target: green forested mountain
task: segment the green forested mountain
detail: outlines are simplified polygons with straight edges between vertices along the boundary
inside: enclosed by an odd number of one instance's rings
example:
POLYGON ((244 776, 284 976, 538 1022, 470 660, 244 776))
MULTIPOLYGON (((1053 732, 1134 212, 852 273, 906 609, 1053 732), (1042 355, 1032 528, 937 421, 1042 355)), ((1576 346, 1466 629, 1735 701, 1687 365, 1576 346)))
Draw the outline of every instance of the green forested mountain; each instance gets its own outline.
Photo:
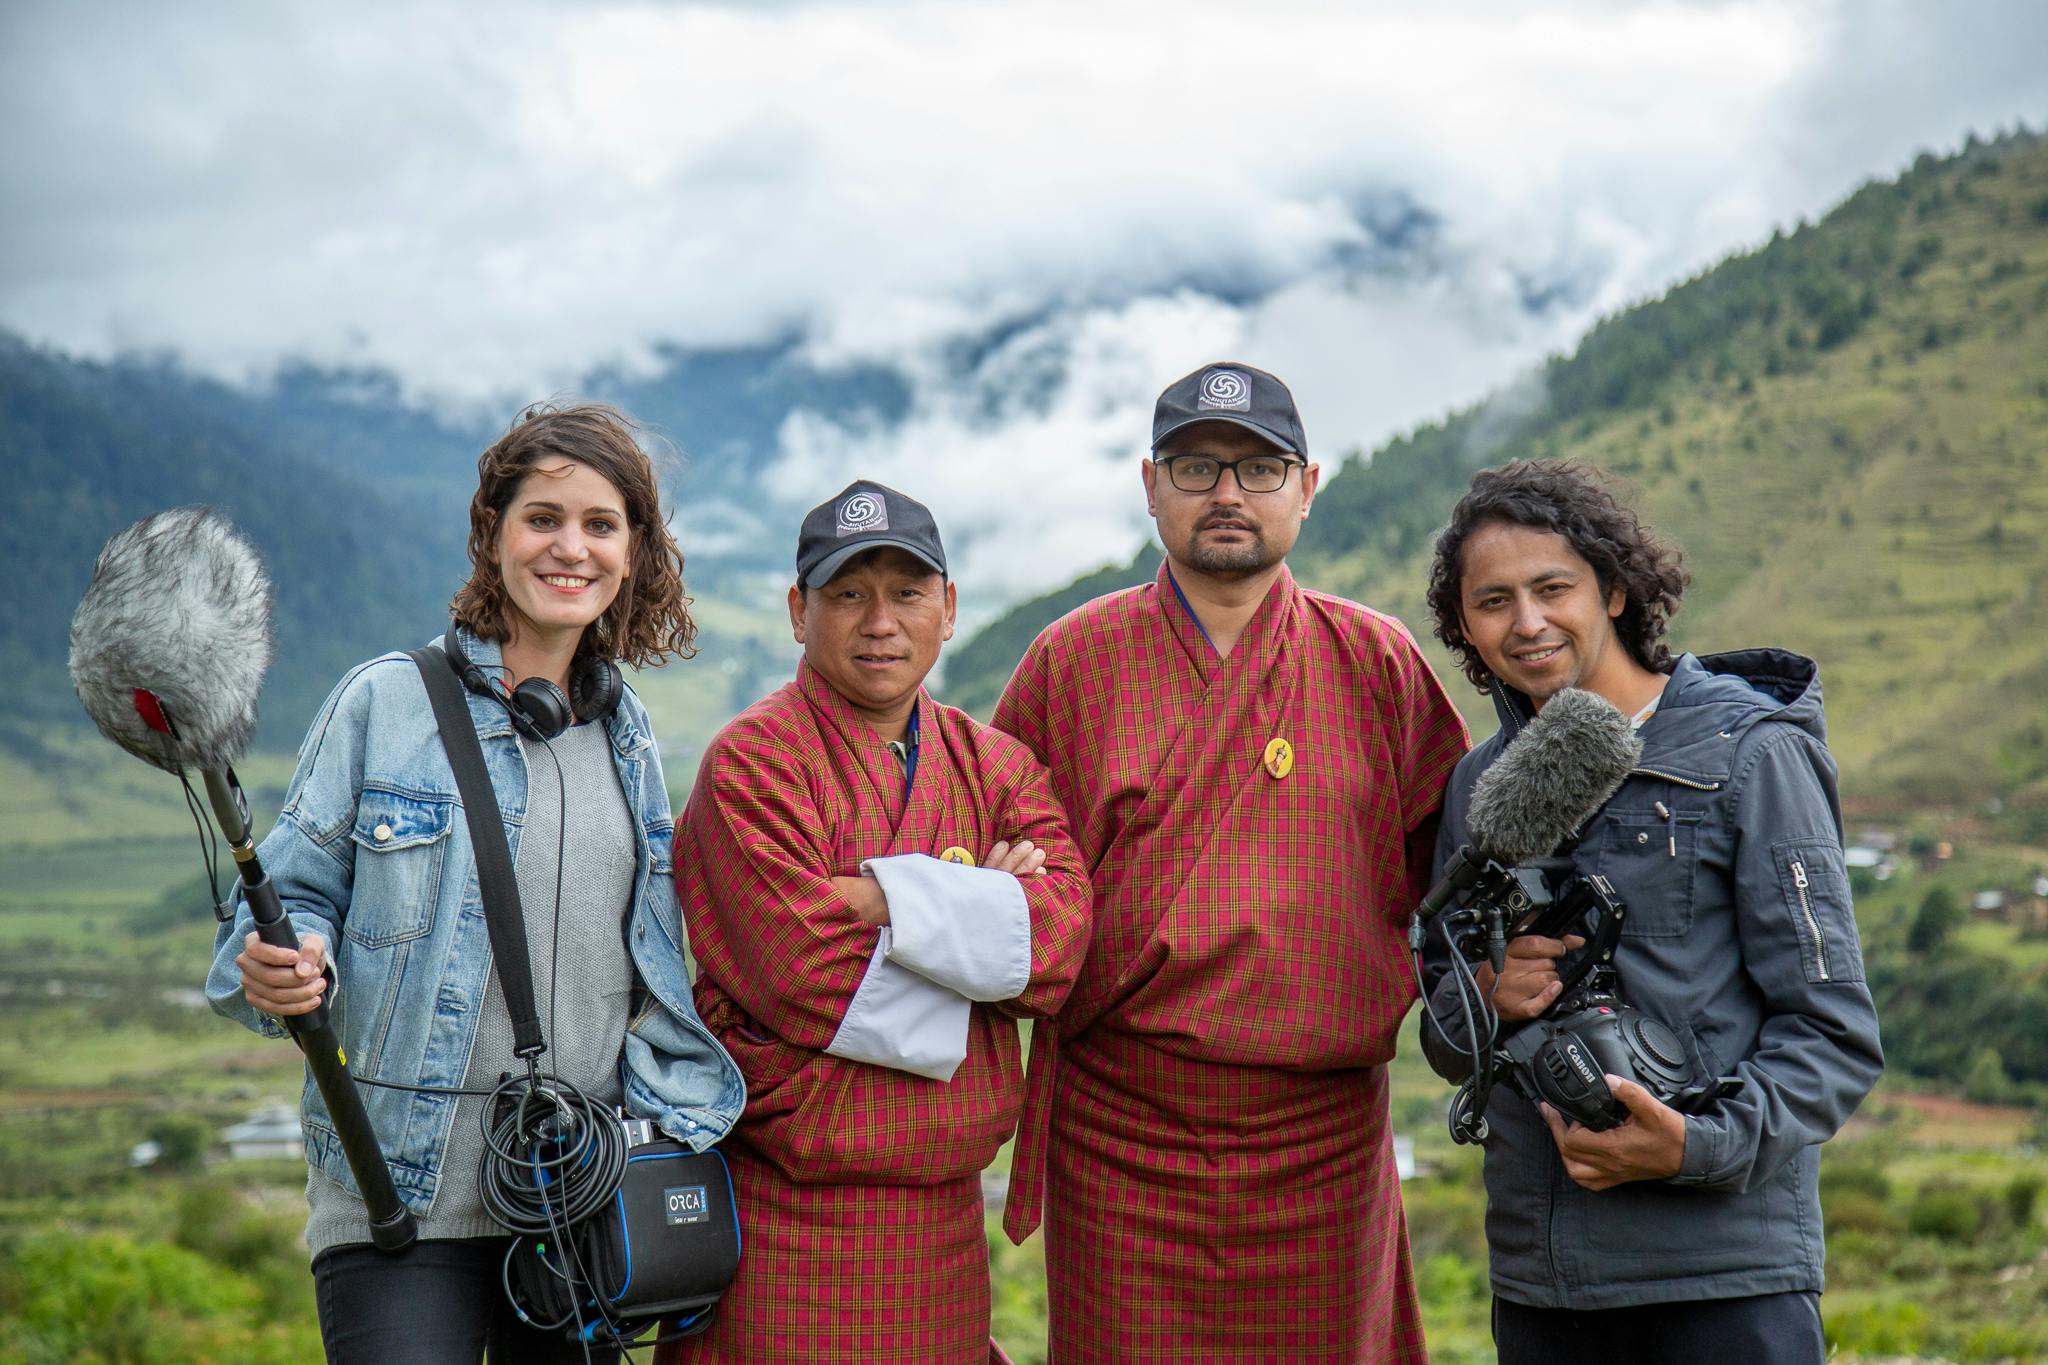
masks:
MULTIPOLYGON (((1430 538, 1473 469, 1523 455, 1591 459, 1630 481, 1647 516, 1687 550, 1696 583, 1674 633, 1690 649, 1773 642, 1814 653, 1824 665, 1832 721, 1851 796, 1898 803, 1986 796, 2048 801, 2048 737, 2036 698, 2048 680, 2040 601, 2048 572, 2039 467, 2048 425, 2048 143, 2020 133, 1864 187, 1817 225, 1797 227, 1595 327, 1578 346, 1488 402, 1333 465, 1294 562, 1304 581, 1389 609, 1425 633, 1420 594, 1430 538)), ((246 394, 152 365, 77 363, 0 334, 0 450, 24 491, 20 515, 0 523, 22 589, 0 601, 0 658, 29 696, 0 732, 19 751, 50 721, 79 719, 61 669, 65 631, 99 542, 142 512, 184 501, 215 501, 244 523, 270 558, 280 589, 280 660, 265 702, 270 741, 289 742, 331 679, 360 656, 431 629, 460 567, 458 479, 480 437, 405 411, 376 379, 285 372, 269 394, 246 394)), ((1063 609, 1153 571, 1152 551, 1019 608, 948 654, 945 695, 985 712, 1031 635, 1063 609)), ((1463 687, 1476 727, 1491 725, 1463 687)))
MULTIPOLYGON (((0 722, 0 752, 49 768, 63 739, 54 731, 83 721, 64 674, 69 622, 104 540, 145 513, 187 502, 214 503, 236 520, 264 552, 277 587, 278 660, 264 695, 261 743, 292 744, 335 677, 363 656, 432 634, 466 565, 463 544, 476 457, 521 407, 511 400, 493 416, 452 416, 409 405, 394 375, 286 364, 265 384, 240 389, 203 379, 162 357, 93 362, 62 355, 0 330, 0 461, 24 491, 17 515, 0 520, 0 549, 16 567, 17 591, 0 598, 0 662, 29 698, 0 722)), ((871 367, 825 373, 808 365, 789 343, 709 351, 668 350, 660 374, 636 378, 601 371, 583 378, 581 395, 615 402, 647 427, 687 547, 691 586, 715 600, 758 606, 761 575, 782 572, 805 497, 783 499, 764 477, 784 418, 801 407, 878 420, 902 415, 902 383, 871 367)), ((754 682, 752 617, 737 626, 710 600, 703 609, 722 620, 717 644, 737 647, 731 681, 754 682)), ((707 719, 737 708, 694 706, 707 719)))
MULTIPOLYGON (((1926 155, 1895 180, 1866 185, 1816 225, 1801 225, 1593 328, 1575 351, 1479 406, 1331 469, 1292 563, 1303 582, 1387 609, 1427 636, 1422 594, 1432 537, 1473 470, 1521 457, 1592 461, 1626 480, 1648 521, 1684 547, 1695 582, 1672 632, 1679 646, 1699 651, 1772 643, 1814 654, 1822 664, 1834 741, 1850 799, 1888 804, 1985 799, 2048 804, 2048 494, 2041 473, 2048 429, 2048 140, 2022 133, 1939 160, 1926 155)), ((1079 599, 1074 587, 1021 606, 951 658, 947 693, 985 709, 1032 634, 1079 599)), ((1491 732, 1491 714, 1427 643, 1479 733, 1491 732)), ((1096 591, 1150 576, 1136 566, 1095 576, 1096 591)))
MULTIPOLYGON (((214 504, 237 522, 263 553, 275 587, 276 658, 262 696, 258 746, 243 775, 281 790, 286 761, 328 689, 351 665, 384 650, 424 640, 441 628, 452 593, 467 569, 465 535, 476 453, 494 438, 496 425, 463 427, 404 405, 390 377, 285 368, 269 385, 243 390, 208 381, 160 360, 82 361, 0 332, 0 461, 18 488, 14 515, 0 519, 0 551, 15 567, 15 591, 0 596, 0 661, 22 700, 0 719, 0 857, 22 848, 62 843, 108 827, 160 837, 190 824, 172 785, 93 735, 66 674, 69 625, 105 539, 147 513, 186 503, 214 504)), ((700 654, 690 667, 640 674, 635 682, 656 712, 672 780, 686 790, 694 757, 715 725, 788 675, 787 627, 716 587, 696 604, 700 654)), ((747 415, 811 392, 805 376, 776 372, 747 415)), ((704 361, 670 375, 675 392, 699 396, 704 361)), ((719 559, 690 556, 692 586, 718 577, 719 559)))
POLYGON ((457 580, 461 501, 451 510, 390 479, 388 470, 360 474, 317 442, 310 429, 282 422, 274 405, 165 368, 137 363, 98 365, 55 356, 0 332, 0 452, 14 489, 14 514, 0 520, 0 554, 14 567, 16 589, 0 596, 0 662, 23 699, 0 723, 0 742, 15 753, 44 754, 54 726, 66 729, 84 720, 65 673, 69 625, 104 540, 146 513, 191 502, 217 505, 247 531, 264 555, 277 590, 277 661, 264 696, 265 733, 273 743, 293 743, 323 692, 349 665, 395 641, 416 638, 439 617, 457 580))

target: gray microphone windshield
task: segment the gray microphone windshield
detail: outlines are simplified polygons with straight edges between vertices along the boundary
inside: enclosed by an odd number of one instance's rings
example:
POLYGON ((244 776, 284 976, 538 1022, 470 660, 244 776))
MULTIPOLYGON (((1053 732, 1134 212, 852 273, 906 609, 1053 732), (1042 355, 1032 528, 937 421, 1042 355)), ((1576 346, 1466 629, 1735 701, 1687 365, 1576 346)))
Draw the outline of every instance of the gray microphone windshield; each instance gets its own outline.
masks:
POLYGON ((1475 848, 1505 865, 1514 865, 1550 854, 1605 804, 1637 764, 1642 745, 1628 718, 1602 697, 1580 688, 1558 691, 1475 784, 1468 823, 1475 848))
POLYGON ((98 556, 93 577, 71 625, 69 666, 74 688, 100 731, 127 751, 166 771, 225 769, 245 750, 255 727, 259 689, 271 659, 271 584, 256 549, 226 518, 205 507, 185 507, 152 514, 111 539, 98 556))

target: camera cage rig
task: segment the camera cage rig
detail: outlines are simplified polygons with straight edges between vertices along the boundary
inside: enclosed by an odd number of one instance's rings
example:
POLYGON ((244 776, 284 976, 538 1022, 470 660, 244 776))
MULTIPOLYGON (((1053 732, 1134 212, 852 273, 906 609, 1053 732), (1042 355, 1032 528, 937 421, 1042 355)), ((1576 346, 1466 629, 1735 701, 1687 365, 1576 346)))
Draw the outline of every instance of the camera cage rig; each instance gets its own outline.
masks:
POLYGON ((1431 1010, 1421 959, 1427 924, 1418 918, 1411 931, 1411 948, 1426 1019, 1448 1046, 1467 1055, 1472 1070, 1449 1104, 1450 1136, 1459 1144, 1484 1143, 1490 1132, 1485 1116, 1494 1084, 1504 1083, 1531 1104, 1548 1103, 1569 1120, 1598 1131, 1625 1123, 1630 1114, 1605 1081, 1608 1073, 1633 1079, 1674 1110, 1695 1112, 1742 1087, 1739 1077, 1699 1078, 1681 1038, 1659 1018, 1626 1003, 1614 959, 1628 914, 1626 902, 1602 874, 1577 872, 1568 857, 1556 856, 1510 867, 1488 861, 1461 902, 1436 917, 1457 991, 1466 1042, 1461 1048, 1431 1010), (1497 983, 1507 941, 1531 935, 1560 939, 1577 932, 1585 941, 1560 968, 1561 992, 1535 1019, 1505 1027, 1472 969, 1481 959, 1492 962, 1497 983))

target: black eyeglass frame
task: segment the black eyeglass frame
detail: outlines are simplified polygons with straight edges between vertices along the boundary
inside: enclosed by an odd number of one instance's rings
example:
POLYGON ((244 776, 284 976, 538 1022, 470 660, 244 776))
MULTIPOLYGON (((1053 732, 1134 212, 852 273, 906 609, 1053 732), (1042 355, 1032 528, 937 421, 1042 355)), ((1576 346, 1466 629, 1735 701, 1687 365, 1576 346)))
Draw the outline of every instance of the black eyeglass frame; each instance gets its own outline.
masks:
POLYGON ((1226 460, 1211 456, 1192 453, 1180 453, 1166 456, 1154 456, 1154 464, 1166 467, 1170 484, 1178 491, 1192 493, 1211 492, 1220 482, 1224 472, 1229 470, 1241 490, 1248 493, 1274 493, 1285 487, 1288 469, 1295 467, 1307 468, 1306 460, 1275 453, 1265 453, 1226 460), (1259 461, 1277 461, 1282 467, 1280 479, 1269 487, 1252 487, 1237 470, 1240 465, 1259 461), (1216 467, 1215 478, 1197 487, 1190 487, 1182 482, 1179 473, 1179 461, 1206 461, 1216 467))

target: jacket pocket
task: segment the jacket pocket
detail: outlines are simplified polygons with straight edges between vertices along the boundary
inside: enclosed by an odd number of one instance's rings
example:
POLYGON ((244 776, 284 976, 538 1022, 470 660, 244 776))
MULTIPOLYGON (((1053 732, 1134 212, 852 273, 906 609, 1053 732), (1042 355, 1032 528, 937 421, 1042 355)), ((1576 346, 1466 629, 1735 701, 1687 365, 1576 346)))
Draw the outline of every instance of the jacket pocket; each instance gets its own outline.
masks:
POLYGON ((1773 845, 1773 859, 1785 908, 1798 942, 1803 969, 1809 983, 1860 982, 1863 978, 1860 946, 1857 938, 1843 852, 1834 841, 1823 838, 1784 840, 1773 845))
POLYGON ((432 800, 366 786, 361 793, 351 837, 355 845, 355 876, 344 928, 350 938, 364 947, 380 948, 422 937, 433 928, 455 809, 452 800, 432 800))
POLYGON ((1691 929, 1694 911, 1699 828, 1703 812, 1667 809, 1663 814, 1654 809, 1610 810, 1603 816, 1598 867, 1628 907, 1622 933, 1627 938, 1681 937, 1691 929))

